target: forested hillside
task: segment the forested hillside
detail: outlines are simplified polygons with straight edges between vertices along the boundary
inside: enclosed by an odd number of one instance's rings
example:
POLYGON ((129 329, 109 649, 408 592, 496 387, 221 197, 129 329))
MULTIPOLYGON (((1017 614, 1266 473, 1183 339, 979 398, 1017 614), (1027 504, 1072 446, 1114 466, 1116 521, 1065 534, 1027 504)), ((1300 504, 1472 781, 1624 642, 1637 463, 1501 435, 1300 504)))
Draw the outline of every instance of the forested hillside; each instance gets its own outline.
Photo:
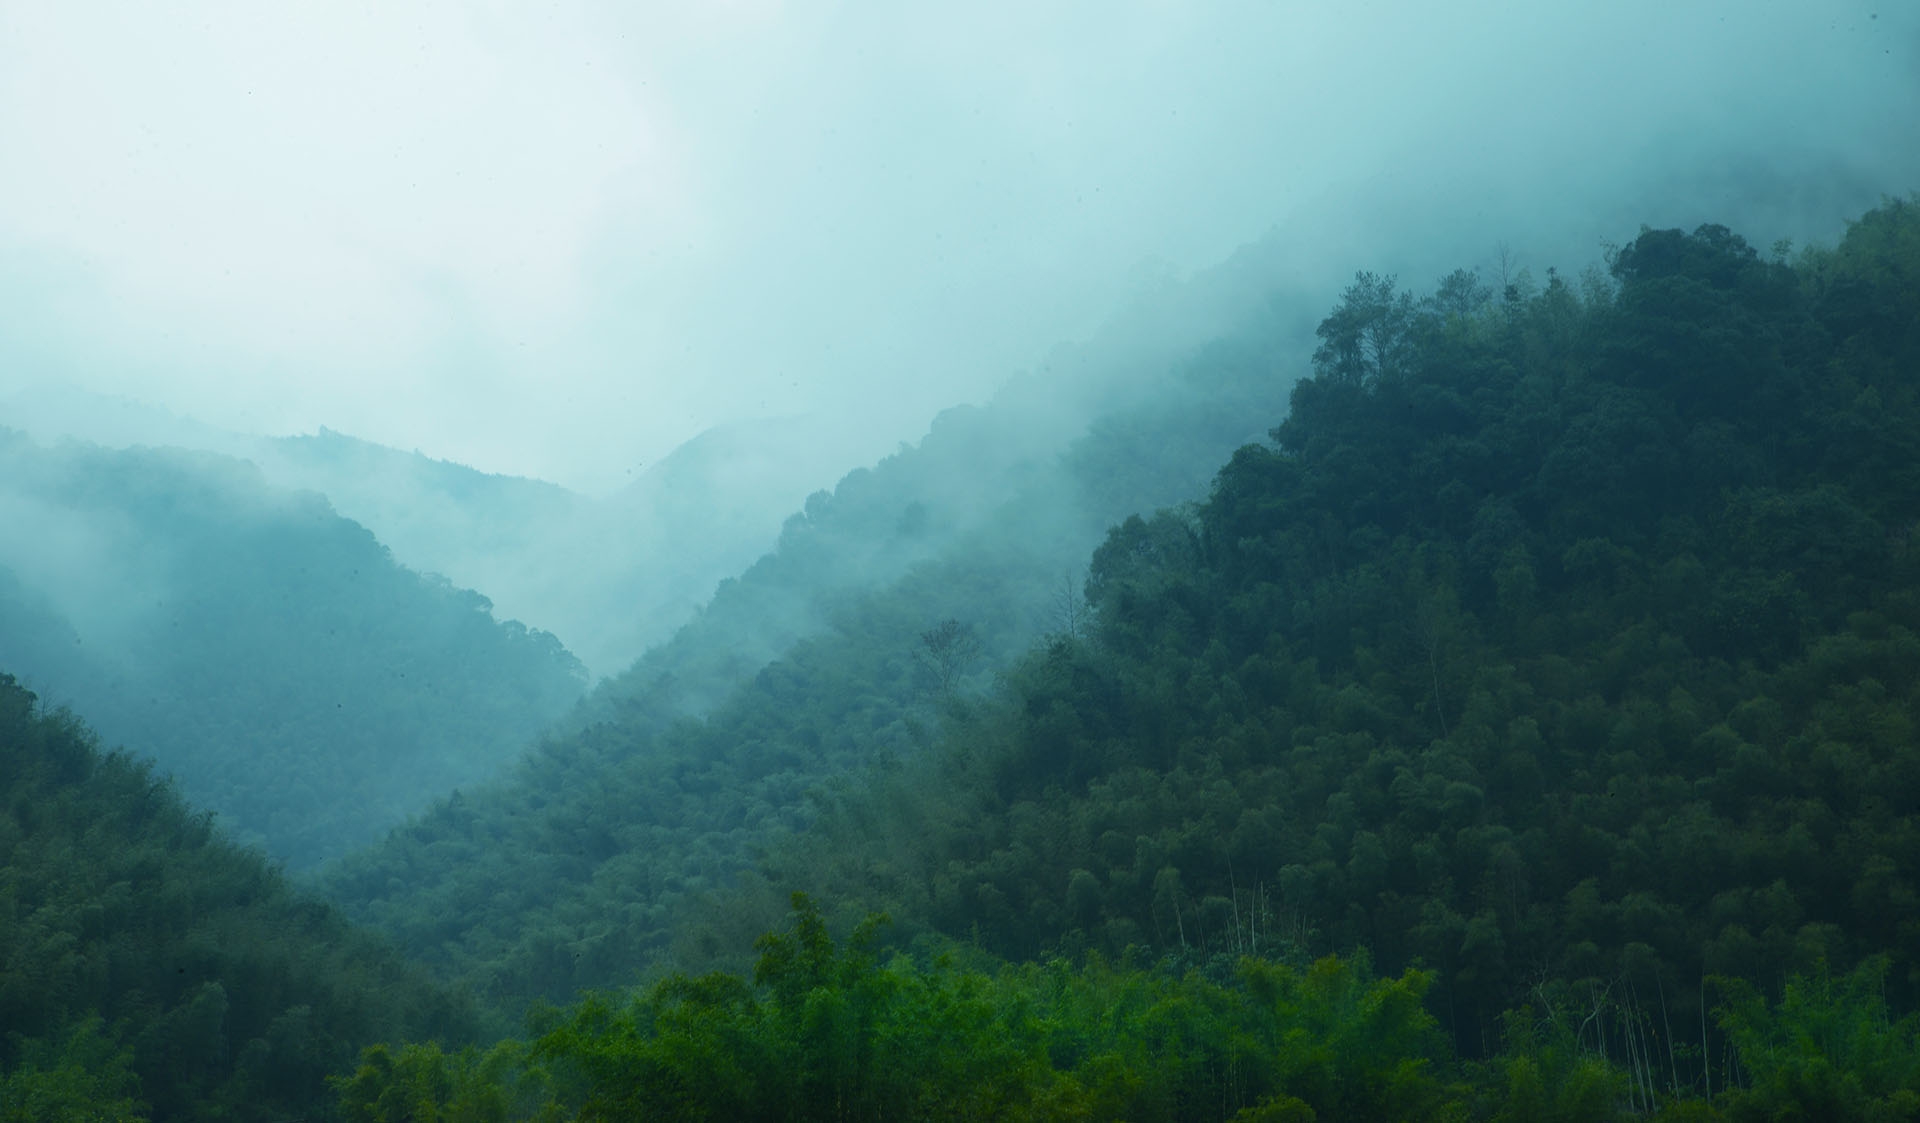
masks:
POLYGON ((699 616, 592 697, 504 783, 462 791, 379 845, 326 871, 324 884, 352 914, 393 932, 409 950, 502 1001, 565 1000, 580 987, 629 982, 682 932, 687 895, 727 884, 775 830, 807 823, 816 807, 809 792, 870 762, 918 756, 947 717, 1038 636, 1084 617, 1079 574, 1104 528, 1130 511, 1202 489, 1220 459, 1250 435, 1247 418, 1281 411, 1287 383, 1274 358, 1294 335, 1291 323, 1256 315, 1200 353, 1153 373, 1116 341, 1059 362, 1076 366, 1047 387, 1018 383, 990 407, 948 410, 920 444, 851 474, 788 521, 776 550, 720 589, 699 616), (1079 411, 1091 397, 1111 405, 1090 425, 1079 411))
POLYGON ((215 455, 144 449, 113 451, 72 443, 46 448, 0 430, 0 506, 9 527, 0 552, 0 663, 49 698, 81 709, 111 743, 154 758, 197 805, 214 811, 242 838, 262 842, 273 855, 300 866, 372 841, 429 800, 498 771, 576 700, 585 685, 578 664, 552 636, 493 618, 486 598, 400 567, 366 529, 339 517, 319 495, 270 489, 250 464, 215 455))
POLYGON ((263 857, 224 838, 208 812, 191 810, 150 764, 123 753, 102 753, 90 732, 68 713, 48 713, 10 676, 0 675, 0 1028, 0 1121, 27 1123, 131 1119, 268 1121, 302 1116, 325 1096, 324 1076, 348 1066, 361 1046, 394 1037, 468 1040, 485 1024, 471 1003, 440 989, 378 937, 351 928, 330 905, 297 892, 263 857))
MULTIPOLYGON (((323 874, 326 890, 392 934, 417 967, 232 844, 132 756, 100 753, 77 723, 0 679, 0 1025, 0 1118, 650 1119, 1617 1120, 1905 1119, 1920 1112, 1920 541, 1920 201, 1891 201, 1853 223, 1837 246, 1763 255, 1724 227, 1645 231, 1579 278, 1451 274, 1425 294, 1361 272, 1306 345, 1268 318, 1186 356, 1159 393, 1146 381, 1067 449, 1021 440, 994 408, 947 414, 924 441, 821 496, 676 639, 598 691, 503 782, 473 787, 323 874)), ((0 587, 1 635, 88 668, 96 619, 69 616, 25 579, 0 587)), ((34 524, 89 549, 135 521, 34 524)), ((286 501, 243 488, 204 497, 206 511, 286 501)), ((66 574, 108 591, 134 570, 66 574)))
MULTIPOLYGON (((1913 530, 1920 518, 1920 208, 1894 202, 1858 221, 1837 249, 1766 261, 1724 228, 1647 232, 1617 253, 1609 275, 1492 292, 1460 273, 1420 300, 1364 273, 1322 326, 1316 376, 1300 385, 1273 442, 1237 452, 1203 503, 1124 523, 1095 554, 1087 585, 1097 627, 1088 641, 1062 636, 1025 658, 1000 693, 923 768, 873 778, 793 844, 770 847, 768 879, 1024 958, 1055 950, 1149 948, 1187 958, 1275 945, 1319 953, 1366 947, 1389 973, 1420 962, 1437 972, 1430 1005, 1464 1052, 1496 1048, 1505 1009, 1576 1020, 1616 1049, 1656 1010, 1664 1030, 1701 1023, 1708 975, 1773 986, 1789 972, 1890 957, 1889 992, 1909 1004, 1920 967, 1913 885, 1920 612, 1913 530)), ((1691 1073, 1678 1052, 1649 1060, 1661 1082, 1705 1085, 1696 1047, 1691 1073)))
MULTIPOLYGON (((1061 1095, 1156 1091, 1147 1099, 1097 1099, 1097 1117, 1262 1118, 1906 1118, 1920 1101, 1913 1009, 1920 970, 1915 888, 1920 556, 1910 539, 1920 516, 1920 206, 1893 201, 1855 222, 1837 247, 1763 257, 1724 227, 1644 232, 1581 280, 1512 278, 1497 291, 1463 271, 1420 297, 1364 272, 1321 326, 1314 367, 1269 442, 1236 452, 1201 502, 1123 522, 1092 556, 1084 626, 1069 613, 983 697, 954 692, 921 742, 834 726, 847 743, 890 747, 861 772, 815 789, 802 827, 764 844, 758 873, 737 889, 714 876, 677 946, 690 967, 741 953, 741 933, 776 926, 790 888, 810 892, 790 933, 765 937, 750 975, 670 978, 633 1002, 597 1000, 546 1026, 517 1071, 553 1081, 541 1095, 588 1112, 739 1110, 783 1102, 865 1118, 935 1112, 943 1070, 914 1067, 913 1003, 969 1012, 937 1049, 1014 1050, 989 1067, 1022 1073, 999 1113, 1047 1116, 1061 1095), (1142 1000, 1149 1046, 1130 1063, 1124 1015, 1052 1040, 1075 1020, 1066 1008, 1114 962, 1132 987, 1191 987, 1180 999, 1142 1000), (1334 1001, 1367 1025, 1348 1036, 1297 1003, 1276 1028, 1247 1011, 1318 986, 1309 981, 1380 970, 1389 989, 1334 1001), (907 959, 837 952, 824 933, 884 909, 907 959), (1053 962, 1046 984, 1016 968, 971 977, 935 950, 954 941, 1007 960, 1053 962), (756 1073, 750 1105, 695 1071, 756 1073), (1371 1079, 1330 1071, 1337 1058, 1375 1058, 1371 1079)), ((803 677, 781 662, 762 675, 761 745, 875 679, 803 677)), ((385 1055, 361 1072, 358 1097, 398 1079, 385 1055)), ((627 917, 579 913, 587 935, 621 933, 627 917)), ((658 900, 638 877, 611 876, 605 893, 658 900)), ((627 813, 616 800, 600 821, 616 840, 627 813)), ((554 942, 556 961, 593 946, 554 942)))

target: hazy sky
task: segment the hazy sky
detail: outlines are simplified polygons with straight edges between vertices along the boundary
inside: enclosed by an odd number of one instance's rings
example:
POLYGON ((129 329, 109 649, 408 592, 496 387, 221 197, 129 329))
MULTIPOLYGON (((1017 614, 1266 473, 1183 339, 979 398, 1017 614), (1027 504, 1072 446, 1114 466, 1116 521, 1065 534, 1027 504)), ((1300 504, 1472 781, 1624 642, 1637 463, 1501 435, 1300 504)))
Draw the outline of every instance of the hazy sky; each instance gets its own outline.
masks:
POLYGON ((1920 186, 1920 18, 1909 0, 1770 0, 1094 2, 494 2, 0 0, 0 393, 45 378, 138 398, 230 428, 271 433, 332 429, 481 466, 601 489, 708 425, 731 418, 804 413, 849 418, 857 460, 916 436, 939 407, 981 397, 1056 341, 1083 335, 1139 285, 1210 265, 1268 230, 1332 290, 1356 268, 1483 260, 1501 238, 1521 252, 1596 252, 1600 236, 1630 237, 1637 224, 1754 216, 1786 233, 1829 229, 1852 208, 1920 186))

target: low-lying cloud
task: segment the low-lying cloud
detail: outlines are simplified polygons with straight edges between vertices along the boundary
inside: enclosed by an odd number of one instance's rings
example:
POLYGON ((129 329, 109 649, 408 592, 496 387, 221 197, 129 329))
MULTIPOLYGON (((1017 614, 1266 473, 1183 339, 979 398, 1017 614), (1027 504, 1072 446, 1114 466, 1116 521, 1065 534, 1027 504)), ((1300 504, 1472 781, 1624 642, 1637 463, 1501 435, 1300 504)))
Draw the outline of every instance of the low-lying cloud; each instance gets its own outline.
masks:
POLYGON ((1506 239, 1524 259, 1576 268, 1642 223, 1751 220, 1760 238, 1819 236, 1880 194, 1920 187, 1920 12, 1864 0, 1825 3, 1303 4, 1276 2, 920 5, 756 2, 640 6, 576 0, 533 8, 445 3, 200 3, 192 20, 142 4, 80 1, 0 10, 0 392, 49 377, 131 396, 245 432, 311 432, 321 425, 472 464, 605 491, 697 432, 728 420, 807 413, 828 418, 850 466, 917 435, 939 407, 979 398, 1058 339, 1083 336, 1138 288, 1203 268, 1269 232, 1291 270, 1337 284, 1354 269, 1471 264, 1506 239))

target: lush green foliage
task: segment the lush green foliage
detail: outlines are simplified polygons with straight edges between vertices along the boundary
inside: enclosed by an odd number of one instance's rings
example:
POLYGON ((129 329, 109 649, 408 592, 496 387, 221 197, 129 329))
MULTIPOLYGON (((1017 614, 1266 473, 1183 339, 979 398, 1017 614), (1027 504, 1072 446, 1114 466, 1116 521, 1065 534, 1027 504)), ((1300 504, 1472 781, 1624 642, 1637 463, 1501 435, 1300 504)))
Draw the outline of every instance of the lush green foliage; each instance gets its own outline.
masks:
POLYGON ((1920 1014, 1892 1021, 1884 995, 1885 963, 1871 959, 1843 978, 1834 978, 1822 963, 1815 974, 1790 979, 1777 1003, 1770 1003, 1745 980, 1718 980, 1727 997, 1715 1016, 1728 1032, 1748 1084, 1735 1089, 1728 1099, 1728 1114, 1735 1119, 1819 1118, 1824 1119, 1910 1119, 1920 1115, 1920 1014))
POLYGON ((873 940, 887 922, 871 916, 837 948, 813 903, 796 894, 791 926, 761 937, 751 979, 735 974, 671 975, 631 998, 593 993, 568 1010, 535 1012, 532 1040, 448 1054, 435 1044, 367 1048, 355 1073, 332 1080, 344 1118, 355 1123, 401 1123, 408 1120, 1008 1120, 1462 1121, 1592 1123, 1626 1120, 1907 1120, 1920 1110, 1920 1014, 1890 1025, 1874 962, 1839 980, 1825 973, 1789 979, 1779 1002, 1769 1002, 1743 981, 1718 981, 1728 999, 1713 1012, 1748 1083, 1709 1091, 1650 1085, 1640 1056, 1608 1057, 1565 1010, 1508 1012, 1500 1052, 1485 1063, 1458 1064, 1423 1000, 1432 978, 1421 970, 1374 978, 1365 955, 1292 964, 1251 957, 1213 959, 1200 968, 1066 960, 999 966, 975 951, 936 944, 918 955, 880 953, 873 940))
POLYGON ((1910 531, 1920 520, 1920 421, 1907 338, 1850 309, 1859 301, 1914 317, 1914 205, 1896 202, 1856 224, 1838 250, 1768 263, 1724 230, 1650 231, 1619 253, 1611 276, 1490 295, 1459 274, 1424 301, 1397 298, 1364 276, 1323 328, 1322 371, 1300 387, 1274 445, 1241 449, 1203 505, 1123 523, 1095 555, 1087 586, 1098 624, 1090 640, 1061 637, 1021 662, 1002 697, 955 730, 944 752, 847 788, 806 835, 769 851, 767 884, 713 906, 718 921, 791 885, 816 891, 845 915, 884 907, 910 932, 938 929, 1017 958, 1088 947, 1112 955, 1137 944, 1185 955, 1368 947, 1390 971, 1420 962, 1437 971, 1432 1006, 1463 1053, 1492 1053, 1510 1008, 1579 1011, 1583 1049, 1631 1057, 1636 1089, 1725 1087, 1724 1041, 1708 1023, 1702 978, 1712 973, 1761 981, 1886 952, 1892 992, 1910 1002, 1920 954, 1914 902, 1920 601, 1910 531))
MULTIPOLYGON (((816 892, 836 919, 887 910, 907 939, 938 931, 1016 960, 1145 949, 1196 964, 1220 956, 1370 951, 1388 971, 1433 970, 1429 1007, 1458 1051, 1500 1061, 1510 1095, 1569 1118, 1727 1088, 1750 1078, 1731 1058, 1751 1046, 1714 1016, 1706 975, 1764 981, 1886 953, 1903 1003, 1917 959, 1912 731, 1920 710, 1920 559, 1907 540, 1920 518, 1920 420, 1911 351, 1914 206, 1895 202, 1857 223, 1838 249, 1768 262, 1723 228, 1646 232, 1583 282, 1517 280, 1497 295, 1463 272, 1420 300, 1364 273, 1322 325, 1316 377, 1299 384, 1272 444, 1242 447, 1203 503, 1121 523, 1095 553, 1085 585, 1091 621, 1055 616, 1052 637, 1017 663, 990 698, 953 699, 925 729, 846 720, 904 683, 917 630, 960 611, 934 597, 974 569, 943 568, 922 592, 935 612, 897 625, 879 662, 852 627, 842 647, 805 646, 752 681, 706 723, 666 735, 736 769, 716 791, 751 790, 766 764, 735 765, 743 746, 789 746, 786 807, 809 790, 810 814, 783 816, 773 787, 745 841, 774 832, 755 876, 729 890, 726 860, 675 886, 641 953, 676 932, 686 962, 723 957, 794 888, 816 892), (819 777, 866 758, 859 779, 819 777)), ((572 827, 623 839, 601 850, 602 897, 649 881, 623 854, 675 839, 651 807, 703 770, 680 763, 649 805, 637 785, 572 827)), ((549 958, 561 966, 637 927, 578 894, 549 958)), ((487 908, 435 912, 500 924, 487 908)))
POLYGON ((332 907, 296 892, 260 854, 231 844, 144 763, 123 753, 101 754, 91 734, 65 713, 46 714, 11 677, 0 676, 0 1028, 0 1120, 131 1118, 148 1109, 154 1119, 279 1119, 316 1101, 325 1074, 342 1066, 371 1040, 480 1032, 473 1007, 436 987, 381 940, 351 928, 332 907))
POLYGON ((235 833, 298 866, 374 841, 429 799, 498 772, 585 688, 577 664, 552 636, 492 618, 486 598, 398 567, 368 531, 337 516, 316 494, 271 491, 248 464, 160 450, 107 451, 77 444, 45 449, 0 432, 0 501, 8 504, 10 544, 0 551, 0 664, 50 696, 84 711, 110 741, 155 758, 197 805, 215 810, 235 833), (6 559, 32 570, 5 572, 6 559))
POLYGON ((336 1082, 348 1120, 387 1123, 486 1099, 517 1105, 505 1118, 785 1120, 975 1119, 1314 1119, 1405 1121, 1458 1117, 1465 1089, 1447 1084, 1443 1039, 1420 1001, 1429 979, 1416 971, 1394 980, 1372 979, 1364 963, 1327 958, 1304 968, 1246 959, 1217 982, 1200 973, 1056 962, 1015 967, 968 966, 953 950, 924 959, 876 953, 871 941, 883 921, 874 917, 836 949, 817 910, 800 896, 791 929, 761 937, 751 983, 736 974, 671 975, 632 1000, 593 995, 562 1015, 526 1049, 504 1044, 492 1053, 449 1056, 434 1048, 370 1049, 355 1075, 336 1082))

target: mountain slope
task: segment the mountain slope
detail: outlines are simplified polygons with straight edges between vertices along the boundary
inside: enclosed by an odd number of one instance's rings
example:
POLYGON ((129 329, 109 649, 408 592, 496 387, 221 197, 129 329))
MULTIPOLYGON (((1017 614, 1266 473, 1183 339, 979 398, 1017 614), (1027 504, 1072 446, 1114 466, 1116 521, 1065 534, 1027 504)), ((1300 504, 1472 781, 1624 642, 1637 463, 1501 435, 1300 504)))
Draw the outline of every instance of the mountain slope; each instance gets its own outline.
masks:
POLYGON ((90 394, 70 386, 44 385, 0 399, 0 420, 45 444, 71 439, 110 448, 163 447, 214 453, 253 463, 272 488, 321 493, 336 511, 372 531, 402 565, 487 594, 501 614, 557 636, 599 676, 617 673, 687 620, 723 577, 736 574, 774 545, 782 519, 821 483, 830 481, 845 462, 818 424, 797 418, 731 423, 700 433, 605 496, 590 496, 544 481, 489 472, 375 443, 323 427, 311 435, 263 437, 225 431, 122 398, 90 394))
POLYGON ((699 616, 593 695, 508 781, 442 804, 406 830, 326 871, 323 884, 355 917, 381 925, 413 952, 504 1001, 568 998, 578 987, 623 981, 657 960, 682 929, 683 899, 727 882, 774 830, 803 823, 813 814, 806 792, 873 760, 910 757, 1036 635, 1077 624, 1079 572, 1104 527, 1134 508, 1200 490, 1222 456, 1252 435, 1246 422, 1279 409, 1288 383, 1269 358, 1293 326, 1240 297, 1230 307, 1254 306, 1233 335, 1197 356, 1153 315, 1130 316, 1113 337, 1056 357, 1056 369, 1014 382, 992 405, 945 412, 921 443, 847 477, 788 521, 775 551, 720 588, 699 616))
POLYGON ((72 443, 47 449, 8 433, 0 436, 0 507, 11 531, 0 548, 0 612, 36 625, 0 632, 0 663, 50 697, 85 708, 108 739, 155 758, 196 802, 222 814, 242 837, 263 841, 275 855, 301 865, 374 838, 427 801, 488 774, 516 756, 544 724, 566 710, 583 687, 578 665, 551 636, 494 619, 484 597, 402 569, 366 529, 339 517, 319 495, 272 490, 249 464, 210 454, 141 449, 112 451, 72 443))
POLYGON ((144 1103, 155 1120, 274 1120, 304 1113, 324 1094, 323 1076, 346 1066, 366 1043, 401 1036, 470 1039, 483 1027, 471 1004, 435 987, 382 941, 351 929, 333 908, 295 892, 259 854, 231 843, 145 763, 123 753, 102 754, 90 732, 68 713, 46 713, 12 677, 0 674, 0 1026, 0 1119, 105 1118, 129 1118, 144 1103))
MULTIPOLYGON (((935 929, 1020 959, 1049 950, 1150 948, 1195 962, 1256 947, 1322 952, 1366 946, 1388 972, 1417 961, 1438 971, 1432 1004, 1464 1053, 1492 1052, 1511 1007, 1589 1027, 1591 1048, 1621 1055, 1656 1013, 1664 1025, 1705 1025, 1704 976, 1757 981, 1889 959, 1888 992, 1911 1007, 1920 967, 1920 913, 1915 912, 1920 654, 1920 473, 1920 205, 1895 201, 1861 218, 1835 249, 1770 263, 1722 227, 1644 232, 1579 293, 1558 278, 1496 297, 1460 274, 1419 302, 1364 274, 1322 326, 1316 377, 1299 385, 1273 443, 1240 449, 1199 508, 1127 521, 1096 552, 1087 584, 1097 619, 1090 642, 1058 640, 1026 657, 997 699, 923 764, 854 781, 805 833, 769 847, 763 888, 719 895, 708 923, 729 933, 791 885, 851 915, 884 908, 909 932, 935 929)), ((1646 1063, 1655 1083, 1703 1087, 1701 1044, 1646 1063)))
MULTIPOLYGON (((765 836, 758 872, 695 892, 650 880, 632 852, 605 865, 607 894, 528 917, 599 925, 552 957, 591 954, 626 922, 608 904, 673 902, 689 967, 732 960, 757 930, 751 971, 669 975, 628 995, 590 995, 479 1065, 416 1046, 370 1054, 341 1098, 351 1108, 409 1089, 436 1106, 516 1095, 519 1119, 539 1112, 775 1118, 1481 1119, 1901 1119, 1920 1099, 1920 911, 1911 874, 1919 863, 1920 527, 1920 203, 1890 203, 1855 223, 1838 247, 1769 263, 1724 228, 1645 232, 1577 292, 1557 277, 1495 295, 1461 272, 1422 300, 1363 273, 1322 325, 1315 367, 1272 439, 1235 452, 1203 503, 1122 522, 1093 555, 1085 627, 1064 621, 985 697, 948 693, 931 743, 812 787, 800 828, 765 836)), ((773 664, 708 721, 806 778, 784 728, 874 745, 842 698, 887 692, 872 634, 830 664, 808 649, 773 664)), ((747 792, 765 768, 681 773, 565 819, 589 848, 636 828, 669 847, 708 779, 747 792)), ((965 578, 942 569, 921 596, 965 578)))

